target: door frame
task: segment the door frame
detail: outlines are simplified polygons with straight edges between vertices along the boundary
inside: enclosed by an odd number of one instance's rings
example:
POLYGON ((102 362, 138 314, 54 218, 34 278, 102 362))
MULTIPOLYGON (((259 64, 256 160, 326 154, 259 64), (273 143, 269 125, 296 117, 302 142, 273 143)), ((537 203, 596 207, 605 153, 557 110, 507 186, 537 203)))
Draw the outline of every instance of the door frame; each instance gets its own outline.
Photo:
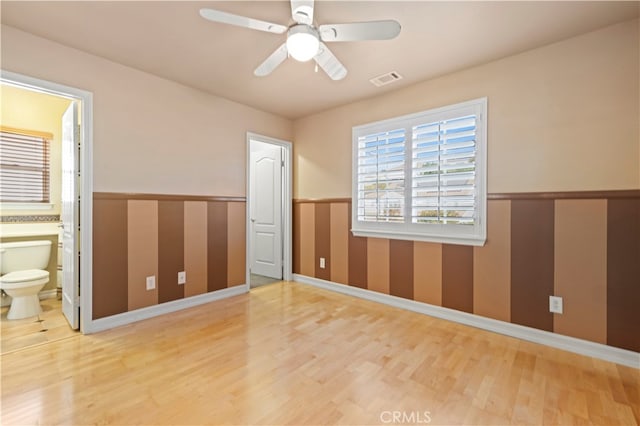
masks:
POLYGON ((284 172, 282 178, 282 238, 283 260, 283 280, 288 281, 292 280, 292 163, 292 143, 287 141, 282 140, 250 132, 247 132, 246 139, 246 213, 245 217, 246 225, 246 246, 245 255, 246 281, 245 285, 248 292, 250 289, 250 273, 251 257, 250 234, 251 230, 250 223, 251 201, 250 192, 251 184, 251 142, 252 140, 281 147, 283 151, 284 172))
POLYGON ((92 260, 93 252, 92 245, 93 175, 93 158, 92 154, 93 142, 93 96, 92 92, 69 86, 0 69, 0 81, 27 90, 36 91, 81 102, 80 139, 80 157, 78 162, 80 171, 79 187, 80 205, 79 222, 82 226, 80 234, 80 272, 79 276, 80 284, 80 330, 83 334, 92 332, 92 260))

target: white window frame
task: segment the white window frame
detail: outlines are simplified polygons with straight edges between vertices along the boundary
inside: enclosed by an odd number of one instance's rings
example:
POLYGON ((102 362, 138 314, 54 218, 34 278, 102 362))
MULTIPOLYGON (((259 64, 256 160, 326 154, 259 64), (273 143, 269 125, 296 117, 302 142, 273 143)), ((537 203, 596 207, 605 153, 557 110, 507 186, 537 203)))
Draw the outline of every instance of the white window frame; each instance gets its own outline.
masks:
POLYGON ((352 231, 354 236, 459 244, 463 245, 482 246, 486 242, 487 157, 487 98, 485 97, 403 116, 353 127, 352 134, 352 231), (406 219, 411 208, 412 127, 431 122, 450 119, 469 114, 476 114, 475 201, 476 219, 474 225, 413 223, 406 219), (405 223, 372 222, 358 221, 358 139, 364 136, 393 130, 405 128, 405 223))

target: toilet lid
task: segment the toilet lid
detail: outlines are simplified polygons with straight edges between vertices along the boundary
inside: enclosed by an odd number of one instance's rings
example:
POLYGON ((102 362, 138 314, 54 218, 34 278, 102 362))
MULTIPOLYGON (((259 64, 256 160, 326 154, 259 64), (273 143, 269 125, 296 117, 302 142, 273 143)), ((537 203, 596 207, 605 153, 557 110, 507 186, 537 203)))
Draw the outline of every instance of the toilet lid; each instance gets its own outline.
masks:
POLYGON ((49 272, 44 270, 37 270, 29 270, 17 271, 9 273, 0 277, 0 281, 7 283, 16 283, 35 280, 46 278, 49 276, 49 272))

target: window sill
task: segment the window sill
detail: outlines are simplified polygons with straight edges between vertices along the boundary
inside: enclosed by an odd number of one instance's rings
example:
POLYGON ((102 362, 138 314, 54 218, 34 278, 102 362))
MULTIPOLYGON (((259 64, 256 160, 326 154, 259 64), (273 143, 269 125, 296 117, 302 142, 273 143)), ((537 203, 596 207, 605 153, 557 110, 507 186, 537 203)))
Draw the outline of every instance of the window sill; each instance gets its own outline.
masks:
POLYGON ((355 237, 369 237, 402 240, 416 241, 436 243, 447 244, 467 245, 472 246, 484 246, 487 237, 479 237, 467 235, 451 236, 423 235, 411 233, 391 232, 380 231, 360 230, 351 229, 351 231, 355 237))
POLYGON ((0 210, 50 210, 54 208, 54 204, 50 203, 0 203, 0 210))

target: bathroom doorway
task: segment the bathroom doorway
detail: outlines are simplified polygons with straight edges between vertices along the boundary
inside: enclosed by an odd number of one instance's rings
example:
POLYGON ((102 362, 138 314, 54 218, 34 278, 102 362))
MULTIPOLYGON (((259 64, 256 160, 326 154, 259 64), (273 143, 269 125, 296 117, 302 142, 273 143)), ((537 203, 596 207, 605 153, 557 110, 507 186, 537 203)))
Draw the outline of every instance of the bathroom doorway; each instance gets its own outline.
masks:
POLYGON ((291 278, 291 143, 255 134, 249 133, 247 137, 247 282, 249 289, 291 278))
POLYGON ((0 227, 1 239, 37 237, 41 235, 54 236, 57 242, 52 258, 55 263, 54 273, 48 274, 55 287, 40 295, 43 314, 33 321, 39 325, 18 327, 16 322, 10 327, 3 326, 3 331, 11 329, 10 335, 16 336, 23 330, 32 330, 40 334, 38 339, 18 339, 9 346, 14 347, 17 340, 31 341, 48 341, 55 336, 64 336, 62 325, 68 330, 87 331, 91 321, 90 275, 91 271, 91 183, 92 171, 91 158, 92 94, 82 90, 9 72, 3 71, 0 79, 3 101, 3 131, 10 127, 17 131, 37 127, 38 123, 30 124, 28 120, 47 111, 35 105, 44 99, 62 106, 62 112, 57 111, 45 120, 58 123, 57 127, 53 125, 55 133, 51 145, 50 169, 49 174, 50 196, 46 203, 29 204, 23 203, 1 203, 2 223, 0 227), (4 107, 12 108, 12 114, 4 114, 4 107), (51 331, 51 338, 41 338, 51 331), (12 125, 8 121, 11 117, 15 120, 12 125), (20 94, 11 99, 9 94, 20 94), (55 226, 55 237, 51 228, 55 226), (23 99, 19 105, 16 99, 23 99), (29 104, 28 99, 35 103, 29 104))

